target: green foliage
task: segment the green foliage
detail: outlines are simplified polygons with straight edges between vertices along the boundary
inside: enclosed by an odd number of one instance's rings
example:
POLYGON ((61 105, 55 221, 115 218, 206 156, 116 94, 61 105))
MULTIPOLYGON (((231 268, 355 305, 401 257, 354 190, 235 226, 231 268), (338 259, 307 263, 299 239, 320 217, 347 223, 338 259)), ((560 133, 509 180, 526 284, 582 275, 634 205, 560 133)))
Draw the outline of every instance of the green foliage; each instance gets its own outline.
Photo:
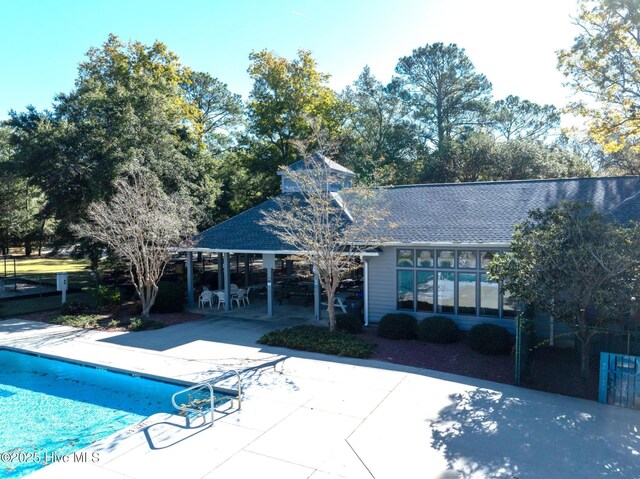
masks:
POLYGON ((391 313, 383 316, 378 325, 378 335, 381 337, 391 339, 415 339, 417 336, 417 320, 411 315, 404 313, 391 313))
POLYGON ((98 321, 99 317, 95 315, 85 314, 81 314, 77 315, 65 315, 59 316, 55 318, 50 321, 54 324, 69 326, 80 328, 90 329, 98 327, 98 321))
POLYGON ((493 110, 491 115, 492 127, 504 140, 508 141, 516 139, 539 140, 544 141, 550 133, 559 133, 561 111, 552 105, 540 105, 530 101, 521 99, 517 96, 509 95, 505 99, 496 101, 493 105, 493 110))
POLYGON ((622 162, 614 162, 613 167, 620 172, 638 173, 640 166, 640 118, 637 114, 640 103, 637 87, 640 82, 640 44, 637 39, 640 22, 637 0, 580 0, 576 22, 581 29, 572 47, 559 52, 558 61, 559 67, 580 99, 570 105, 572 111, 586 119, 589 136, 608 153, 618 155, 622 162))
POLYGON ((409 104, 414 119, 419 125, 422 132, 421 142, 437 154, 428 160, 435 165, 430 168, 428 181, 451 181, 446 170, 451 169, 446 154, 447 149, 462 133, 486 123, 490 106, 491 84, 484 75, 475 72, 475 68, 463 49, 454 44, 435 43, 413 50, 412 55, 400 58, 396 67, 402 89, 402 98, 409 104))
POLYGON ((97 298, 98 306, 106 308, 112 308, 120 306, 122 302, 121 293, 119 289, 113 286, 99 285, 97 291, 97 298))
POLYGON ((331 332, 326 329, 310 325, 300 325, 294 327, 281 330, 272 331, 265 334, 257 341, 260 344, 334 355, 347 357, 362 358, 370 358, 375 346, 345 332, 337 331, 331 332))
POLYGON ((363 325, 361 320, 359 316, 348 314, 336 314, 335 318, 336 320, 336 330, 340 331, 344 331, 348 333, 355 334, 361 333, 363 325))
POLYGON ((424 341, 434 343, 450 343, 458 340, 458 328, 455 322, 450 318, 438 316, 427 318, 418 322, 418 338, 424 341))
POLYGON ((183 285, 165 281, 161 281, 158 285, 158 292, 152 310, 157 313, 166 313, 181 312, 183 309, 185 300, 186 292, 183 285))
POLYGON ((75 300, 69 302, 64 304, 61 309, 62 316, 74 316, 85 315, 92 309, 88 305, 82 302, 75 300))
MULTIPOLYGON (((341 138, 346 106, 328 85, 329 75, 319 72, 315 61, 309 51, 299 50, 297 58, 291 61, 265 50, 250 53, 251 64, 248 70, 250 77, 254 82, 248 105, 248 119, 250 132, 260 139, 259 144, 252 143, 259 155, 253 155, 254 161, 252 171, 267 173, 272 177, 280 166, 289 165, 298 159, 299 153, 295 142, 310 142, 314 136, 314 122, 318 122, 331 139, 341 138), (265 144, 267 152, 263 151, 265 144)), ((313 149, 320 145, 308 145, 313 149)))
POLYGON ((530 212, 528 220, 517 226, 510 247, 510 253, 496 256, 489 266, 489 273, 492 278, 501 282, 503 287, 510 292, 512 298, 526 304, 530 304, 549 316, 568 324, 581 342, 583 356, 582 373, 585 378, 588 373, 589 344, 594 333, 592 326, 601 326, 605 323, 628 317, 631 297, 639 294, 640 265, 637 253, 640 249, 640 226, 633 224, 625 227, 611 221, 593 210, 590 204, 566 202, 554 207, 530 212), (595 308, 595 317, 590 317, 587 313, 591 308, 595 308))
POLYGON ((164 324, 160 322, 154 320, 141 318, 142 317, 132 317, 129 326, 129 330, 136 332, 146 330, 159 329, 164 327, 164 324))
POLYGON ((503 327, 491 324, 480 324, 471 328, 468 334, 467 340, 470 347, 474 350, 486 355, 499 355, 508 353, 512 350, 513 339, 507 330, 503 327))

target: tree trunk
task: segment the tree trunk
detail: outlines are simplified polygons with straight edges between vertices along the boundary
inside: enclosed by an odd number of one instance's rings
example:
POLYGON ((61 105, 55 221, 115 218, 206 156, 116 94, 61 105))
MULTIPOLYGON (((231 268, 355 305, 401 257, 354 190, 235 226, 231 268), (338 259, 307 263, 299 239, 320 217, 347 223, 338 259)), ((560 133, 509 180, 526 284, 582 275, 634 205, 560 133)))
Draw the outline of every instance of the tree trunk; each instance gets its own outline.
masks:
POLYGON ((25 254, 26 257, 30 257, 32 253, 32 247, 31 240, 26 238, 24 246, 25 254))
POLYGON ((335 307, 334 303, 335 293, 329 289, 327 292, 328 307, 329 325, 329 329, 331 332, 335 331, 336 324, 335 315, 335 307))

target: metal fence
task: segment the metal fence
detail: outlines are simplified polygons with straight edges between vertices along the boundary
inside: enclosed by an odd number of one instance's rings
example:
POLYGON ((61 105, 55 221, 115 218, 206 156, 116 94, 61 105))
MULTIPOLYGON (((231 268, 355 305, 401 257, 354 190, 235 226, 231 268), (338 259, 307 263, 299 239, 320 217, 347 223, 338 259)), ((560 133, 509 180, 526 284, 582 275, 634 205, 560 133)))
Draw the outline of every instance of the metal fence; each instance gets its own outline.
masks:
POLYGON ((515 370, 515 384, 536 389, 594 400, 598 399, 600 364, 600 352, 635 356, 640 354, 640 333, 636 326, 628 324, 610 325, 603 327, 590 327, 580 331, 579 327, 544 319, 527 319, 519 317, 516 324, 515 370))
MULTIPOLYGON (((56 309, 61 307, 61 292, 56 289, 56 272, 52 273, 25 273, 14 275, 0 275, 0 317, 9 317, 24 314, 56 309)), ((67 302, 78 300, 89 304, 94 299, 95 279, 90 272, 83 272, 68 273, 69 287, 67 293, 67 302)))

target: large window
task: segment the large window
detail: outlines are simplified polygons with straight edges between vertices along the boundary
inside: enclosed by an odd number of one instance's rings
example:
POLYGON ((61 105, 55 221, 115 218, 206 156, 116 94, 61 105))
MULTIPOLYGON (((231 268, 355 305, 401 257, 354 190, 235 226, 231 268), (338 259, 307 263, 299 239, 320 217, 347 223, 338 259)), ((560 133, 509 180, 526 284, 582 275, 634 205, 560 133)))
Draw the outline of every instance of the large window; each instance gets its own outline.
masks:
POLYGON ((413 302, 414 294, 414 284, 413 280, 414 274, 412 270, 397 270, 397 309, 405 309, 414 310, 414 300, 413 302))
POLYGON ((501 293, 499 285, 489 279, 485 269, 498 251, 475 249, 421 249, 397 248, 396 253, 397 280, 396 285, 398 309, 422 312, 493 317, 515 317, 518 312, 518 305, 510 299, 507 292, 501 293))

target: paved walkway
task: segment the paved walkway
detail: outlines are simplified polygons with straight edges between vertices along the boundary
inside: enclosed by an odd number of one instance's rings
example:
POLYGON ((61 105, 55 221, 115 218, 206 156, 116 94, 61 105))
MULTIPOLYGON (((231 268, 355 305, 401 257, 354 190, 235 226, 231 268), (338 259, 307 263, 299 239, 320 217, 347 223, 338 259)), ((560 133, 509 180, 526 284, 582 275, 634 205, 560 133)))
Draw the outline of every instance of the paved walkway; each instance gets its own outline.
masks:
POLYGON ((179 380, 198 381, 229 367, 244 369, 245 394, 242 409, 219 417, 212 429, 186 429, 182 418, 160 414, 87 448, 100 456, 96 463, 56 463, 29 476, 36 478, 80 477, 103 478, 316 478, 523 478, 640 478, 640 412, 459 376, 367 360, 349 360, 258 346, 254 340, 275 324, 226 318, 211 318, 153 331, 134 333, 105 333, 17 320, 0 320, 0 347, 15 347, 179 380))

